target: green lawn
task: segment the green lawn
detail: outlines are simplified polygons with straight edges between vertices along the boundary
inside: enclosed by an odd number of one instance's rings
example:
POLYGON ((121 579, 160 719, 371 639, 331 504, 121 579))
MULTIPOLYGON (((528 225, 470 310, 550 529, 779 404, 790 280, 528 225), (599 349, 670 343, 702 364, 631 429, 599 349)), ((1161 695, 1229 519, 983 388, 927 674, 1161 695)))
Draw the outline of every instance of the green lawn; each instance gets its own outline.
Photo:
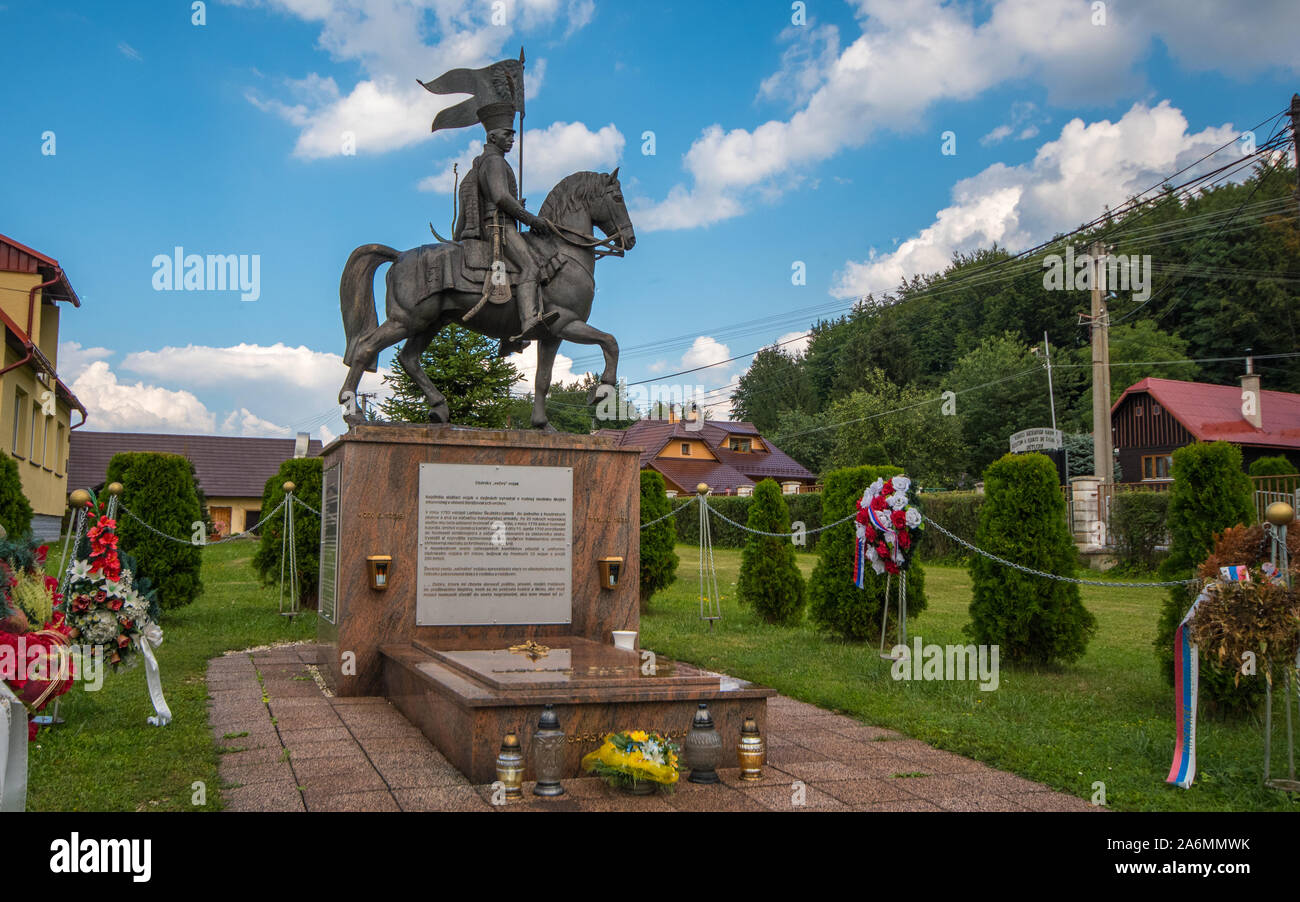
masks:
MULTIPOLYGON (((1084 604, 1097 616, 1098 632, 1081 662, 1056 670, 1035 670, 1002 663, 998 690, 980 691, 977 683, 895 681, 876 647, 826 639, 807 623, 797 628, 767 626, 733 597, 741 552, 715 549, 724 618, 711 632, 699 616, 697 546, 679 545, 679 582, 653 599, 642 619, 642 645, 661 654, 771 686, 785 694, 889 728, 1088 799, 1096 781, 1105 782, 1107 805, 1124 810, 1298 810, 1300 802, 1261 787, 1262 727, 1258 720, 1223 722, 1200 718, 1197 783, 1188 791, 1165 785, 1174 743, 1173 693, 1157 672, 1152 645, 1163 590, 1082 587, 1084 604)), ((926 567, 929 608, 909 621, 909 634, 940 645, 966 643, 960 631, 969 618, 970 582, 965 568, 933 565, 926 567)), ((1280 703, 1275 699, 1274 767, 1285 760, 1280 703)), ((811 573, 816 556, 802 553, 798 559, 805 576, 811 573)))
MULTIPOLYGON (((1082 662, 1056 671, 1025 670, 1003 663, 997 692, 980 692, 975 683, 895 682, 876 648, 828 640, 809 627, 771 628, 737 605, 733 594, 740 552, 717 549, 724 618, 711 633, 698 618, 696 547, 681 545, 678 584, 655 598, 642 620, 642 643, 660 653, 772 686, 785 694, 887 727, 1087 798, 1095 781, 1105 781, 1108 805, 1115 809, 1294 810, 1298 805, 1259 787, 1262 730, 1257 722, 1201 721, 1198 783, 1188 792, 1164 785, 1173 747, 1173 694, 1157 674, 1151 647, 1160 591, 1084 587, 1084 602, 1098 618, 1099 632, 1082 662)), ((216 752, 206 719, 204 676, 208 659, 228 650, 314 638, 316 616, 309 611, 293 623, 277 614, 277 590, 259 587, 249 566, 254 544, 237 542, 204 550, 204 595, 192 606, 165 615, 166 640, 159 651, 164 687, 176 720, 161 730, 145 723, 151 711, 142 667, 107 676, 100 692, 88 693, 78 684, 62 701, 64 726, 42 732, 31 750, 29 810, 192 810, 192 783, 206 783, 208 809, 220 807, 216 752)), ((964 643, 960 630, 968 618, 969 580, 963 567, 927 567, 930 608, 911 620, 911 634, 937 644, 964 643)), ((1274 762, 1284 760, 1279 728, 1274 762)), ((799 555, 806 576, 815 557, 799 555)))
POLYGON ((66 724, 42 731, 30 748, 28 810, 99 811, 194 810, 192 784, 199 780, 206 785, 206 810, 220 808, 216 750, 207 721, 205 674, 208 660, 228 650, 315 638, 315 613, 309 611, 292 621, 278 615, 278 589, 259 587, 249 563, 256 543, 242 540, 204 549, 203 594, 193 605, 163 614, 164 643, 157 651, 165 695, 175 719, 162 729, 147 725, 146 718, 153 713, 142 664, 118 673, 107 672, 101 690, 87 693, 79 682, 62 698, 60 714, 66 724))

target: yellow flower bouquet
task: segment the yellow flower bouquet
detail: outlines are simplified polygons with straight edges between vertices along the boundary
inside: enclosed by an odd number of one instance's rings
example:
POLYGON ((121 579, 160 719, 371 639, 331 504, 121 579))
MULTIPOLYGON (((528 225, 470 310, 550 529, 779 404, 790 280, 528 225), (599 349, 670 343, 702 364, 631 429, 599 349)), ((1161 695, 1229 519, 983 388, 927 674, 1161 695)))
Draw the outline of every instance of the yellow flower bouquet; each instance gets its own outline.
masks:
POLYGON ((584 771, 595 774, 612 786, 635 792, 650 792, 657 788, 661 791, 671 792, 679 778, 678 765, 679 747, 660 734, 637 730, 609 734, 599 748, 585 756, 582 761, 584 771))

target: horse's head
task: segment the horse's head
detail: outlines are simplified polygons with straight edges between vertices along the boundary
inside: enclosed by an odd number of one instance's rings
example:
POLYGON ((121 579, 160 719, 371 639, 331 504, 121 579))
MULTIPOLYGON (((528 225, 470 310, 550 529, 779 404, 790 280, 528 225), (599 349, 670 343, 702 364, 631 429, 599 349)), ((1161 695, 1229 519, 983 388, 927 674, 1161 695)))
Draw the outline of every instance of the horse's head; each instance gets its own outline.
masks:
POLYGON ((615 246, 624 251, 631 250, 637 241, 625 203, 618 176, 619 168, 612 173, 604 176, 605 182, 604 190, 592 212, 593 223, 609 237, 615 239, 615 246))
POLYGON ((616 252, 621 253, 631 249, 637 241, 625 203, 616 169, 613 173, 579 172, 566 177, 551 191, 539 212, 540 216, 558 224, 586 228, 588 222, 611 239, 616 252))

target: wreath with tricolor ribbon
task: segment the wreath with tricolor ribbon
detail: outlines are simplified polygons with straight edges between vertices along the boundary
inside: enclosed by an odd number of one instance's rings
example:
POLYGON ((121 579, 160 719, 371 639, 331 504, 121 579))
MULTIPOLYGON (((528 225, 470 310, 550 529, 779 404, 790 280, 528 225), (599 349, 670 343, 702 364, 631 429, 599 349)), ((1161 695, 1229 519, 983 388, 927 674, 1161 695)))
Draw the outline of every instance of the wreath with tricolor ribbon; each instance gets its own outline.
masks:
POLYGON ((913 485, 908 477, 900 475, 887 479, 878 479, 869 486, 857 502, 856 528, 857 540, 854 569, 854 582, 860 588, 864 587, 867 565, 878 574, 897 574, 907 570, 924 524, 913 485))

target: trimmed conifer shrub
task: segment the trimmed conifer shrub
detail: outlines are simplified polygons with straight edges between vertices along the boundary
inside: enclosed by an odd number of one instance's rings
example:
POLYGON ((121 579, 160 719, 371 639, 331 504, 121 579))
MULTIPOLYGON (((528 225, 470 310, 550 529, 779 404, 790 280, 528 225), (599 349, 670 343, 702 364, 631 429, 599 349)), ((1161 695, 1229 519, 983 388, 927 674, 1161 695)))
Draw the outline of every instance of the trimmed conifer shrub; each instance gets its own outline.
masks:
MULTIPOLYGON (((1071 662, 1081 657, 1096 629, 1095 618, 1082 604, 1078 585, 1027 574, 975 554, 969 564, 973 587, 970 611, 972 621, 965 630, 979 645, 998 645, 1003 659, 1038 664, 1071 662)), ((1048 573, 1072 576, 1077 564, 1077 555, 1067 519, 1057 471, 1052 459, 1040 454, 1009 454, 989 466, 984 474, 985 496, 974 544, 996 556, 1048 573)))
POLYGON ((1157 560, 1157 546, 1167 542, 1169 496, 1168 492, 1140 491, 1126 491, 1115 494, 1111 516, 1111 525, 1115 540, 1118 560, 1122 567, 1148 572, 1154 571, 1157 560))
POLYGON ((660 473, 644 469, 640 475, 640 523, 645 524, 664 517, 662 521, 640 531, 639 578, 640 606, 643 611, 648 609, 649 602, 654 594, 666 588, 674 582, 679 561, 675 549, 677 534, 676 518, 666 516, 680 500, 667 498, 664 480, 660 473))
MULTIPOLYGON (((194 524, 203 522, 203 516, 189 460, 181 455, 147 452, 122 452, 110 459, 105 482, 121 482, 124 490, 119 502, 146 524, 167 535, 179 538, 192 537, 196 531, 194 524)), ((129 516, 119 512, 117 532, 121 549, 136 559, 136 576, 149 577, 157 588, 157 602, 163 610, 173 610, 189 604, 201 595, 201 547, 192 543, 184 544, 163 538, 129 516)))
POLYGON ((14 459, 6 453, 0 459, 0 523, 10 536, 17 538, 26 535, 30 530, 33 513, 30 503, 23 492, 19 470, 14 459))
MULTIPOLYGON (((790 538, 751 534, 743 550, 737 592, 740 603, 753 603, 757 613, 767 622, 784 625, 796 625, 802 621, 806 602, 806 587, 796 562, 794 546, 790 538)), ((764 479, 756 485, 747 523, 749 529, 772 533, 790 533, 790 514, 780 488, 774 480, 764 479)))
MULTIPOLYGON (((1163 580, 1191 579, 1215 546, 1216 537, 1229 527, 1251 524, 1254 520, 1253 485, 1243 470, 1240 448, 1225 442, 1195 443, 1174 451, 1168 519, 1171 542, 1170 555, 1160 569, 1163 580)), ((1202 649, 1199 670, 1200 696, 1221 713, 1249 709, 1263 693, 1256 679, 1235 681, 1233 668, 1220 668, 1216 658, 1202 649)), ((1156 658, 1167 683, 1173 686, 1174 633, 1194 600, 1195 588, 1171 587, 1161 610, 1154 647, 1156 658)))
MULTIPOLYGON (((294 482, 296 499, 318 512, 322 509, 323 462, 320 457, 285 459, 276 474, 265 483, 260 516, 267 517, 285 498, 283 486, 286 481, 294 482)), ((296 504, 294 510, 294 543, 301 608, 317 609, 319 586, 319 551, 321 535, 321 522, 319 517, 300 504, 296 504)), ((279 584, 286 511, 282 511, 261 527, 258 547, 252 562, 264 585, 279 584)))
MULTIPOLYGON (((819 628, 845 639, 857 641, 880 639, 881 617, 887 578, 868 572, 863 589, 858 589, 852 580, 856 542, 855 523, 850 519, 821 533, 817 546, 818 560, 808 584, 809 609, 812 620, 819 628)), ((827 473, 823 482, 821 523, 832 523, 855 514, 857 502, 868 486, 878 478, 887 478, 904 472, 896 466, 882 465, 844 468, 827 473)), ((907 571, 909 616, 919 613, 926 607, 924 569, 914 556, 907 571)))

